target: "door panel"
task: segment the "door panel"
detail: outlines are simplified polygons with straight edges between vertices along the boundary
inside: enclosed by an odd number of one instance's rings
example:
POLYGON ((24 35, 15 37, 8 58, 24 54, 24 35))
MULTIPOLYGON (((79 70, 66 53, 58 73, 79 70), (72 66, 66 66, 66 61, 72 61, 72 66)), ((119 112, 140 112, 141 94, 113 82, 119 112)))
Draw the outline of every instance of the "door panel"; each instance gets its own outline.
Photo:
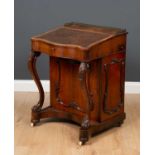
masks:
POLYGON ((79 62, 68 60, 56 58, 51 57, 50 62, 50 68, 51 90, 51 105, 56 108, 62 110, 70 112, 73 111, 76 113, 82 112, 86 111, 86 106, 84 103, 88 100, 86 100, 83 92, 80 88, 81 84, 79 79, 79 75, 78 71, 79 67, 79 62))
MULTIPOLYGON (((50 98, 51 106, 59 110, 62 110, 71 113, 79 115, 83 115, 86 111, 88 99, 83 87, 81 86, 81 82, 79 79, 79 68, 80 62, 57 58, 51 57, 50 60, 50 98)), ((86 75, 86 82, 88 90, 89 97, 91 100, 92 107, 91 109, 90 118, 95 121, 99 119, 99 93, 100 89, 99 85, 101 80, 99 78, 101 67, 101 60, 94 60, 89 63, 89 68, 86 75)))
POLYGON ((124 106, 124 75, 125 63, 124 56, 123 54, 119 54, 111 57, 108 57, 103 60, 102 68, 103 70, 103 86, 102 84, 103 90, 103 96, 102 105, 103 111, 102 120, 107 119, 110 117, 112 117, 123 111, 124 106))

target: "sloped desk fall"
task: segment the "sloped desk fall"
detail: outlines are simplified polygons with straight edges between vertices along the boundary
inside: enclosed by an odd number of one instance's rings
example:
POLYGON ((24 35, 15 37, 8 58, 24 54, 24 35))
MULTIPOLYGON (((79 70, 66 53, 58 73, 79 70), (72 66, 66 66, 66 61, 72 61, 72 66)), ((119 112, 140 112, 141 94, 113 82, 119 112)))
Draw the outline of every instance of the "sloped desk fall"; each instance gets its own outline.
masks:
POLYGON ((32 51, 28 62, 28 66, 32 76, 39 90, 39 102, 32 108, 31 125, 33 126, 43 118, 61 118, 73 121, 80 125, 80 133, 79 137, 80 145, 88 141, 90 135, 93 135, 109 128, 116 126, 120 126, 125 118, 124 107, 124 92, 125 70, 126 33, 126 31, 118 28, 103 27, 79 23, 68 23, 63 26, 57 28, 37 36, 32 37, 32 51), (36 60, 42 53, 49 55, 50 73, 50 104, 47 108, 42 108, 44 101, 44 91, 37 73, 36 66, 36 60))

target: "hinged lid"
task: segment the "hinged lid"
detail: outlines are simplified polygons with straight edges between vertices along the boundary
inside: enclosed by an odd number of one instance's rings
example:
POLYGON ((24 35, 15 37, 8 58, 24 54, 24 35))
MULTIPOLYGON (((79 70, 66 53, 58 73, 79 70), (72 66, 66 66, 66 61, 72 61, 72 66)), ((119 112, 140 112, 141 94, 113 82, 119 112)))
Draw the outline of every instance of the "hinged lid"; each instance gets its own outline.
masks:
POLYGON ((117 28, 105 27, 98 26, 86 24, 78 23, 70 22, 72 23, 67 23, 60 27, 55 29, 39 35, 32 38, 32 40, 41 40, 48 43, 53 45, 73 47, 77 47, 84 50, 88 50, 90 48, 94 45, 98 44, 98 43, 106 41, 106 40, 111 38, 122 34, 127 33, 126 30, 117 28))

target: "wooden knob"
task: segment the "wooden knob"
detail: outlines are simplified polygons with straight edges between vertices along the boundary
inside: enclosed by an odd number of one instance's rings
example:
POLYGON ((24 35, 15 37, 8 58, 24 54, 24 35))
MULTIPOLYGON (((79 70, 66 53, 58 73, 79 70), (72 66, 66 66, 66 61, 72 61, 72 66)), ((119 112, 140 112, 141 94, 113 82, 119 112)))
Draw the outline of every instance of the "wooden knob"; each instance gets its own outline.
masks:
POLYGON ((125 45, 123 44, 124 45, 119 45, 118 47, 118 51, 121 51, 125 49, 125 45))
POLYGON ((52 47, 52 51, 55 51, 55 49, 56 48, 52 47))

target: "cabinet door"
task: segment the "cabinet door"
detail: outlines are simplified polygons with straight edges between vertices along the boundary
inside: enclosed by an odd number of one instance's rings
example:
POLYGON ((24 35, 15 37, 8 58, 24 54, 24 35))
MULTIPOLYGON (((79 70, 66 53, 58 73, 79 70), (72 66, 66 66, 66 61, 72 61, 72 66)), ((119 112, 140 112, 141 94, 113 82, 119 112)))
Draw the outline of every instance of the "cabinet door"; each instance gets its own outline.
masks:
POLYGON ((108 118, 118 114, 124 111, 124 92, 125 68, 125 59, 124 54, 119 54, 103 59, 102 66, 103 85, 102 86, 103 91, 102 98, 103 96, 102 103, 102 108, 103 112, 102 116, 102 120, 108 119, 108 118))
POLYGON ((56 109, 72 113, 79 115, 83 115, 83 114, 86 110, 86 104, 82 104, 87 102, 87 99, 84 94, 83 89, 81 89, 81 83, 79 79, 79 65, 80 63, 76 61, 68 60, 60 58, 56 58, 52 57, 50 59, 50 94, 51 106, 52 106, 56 109))

